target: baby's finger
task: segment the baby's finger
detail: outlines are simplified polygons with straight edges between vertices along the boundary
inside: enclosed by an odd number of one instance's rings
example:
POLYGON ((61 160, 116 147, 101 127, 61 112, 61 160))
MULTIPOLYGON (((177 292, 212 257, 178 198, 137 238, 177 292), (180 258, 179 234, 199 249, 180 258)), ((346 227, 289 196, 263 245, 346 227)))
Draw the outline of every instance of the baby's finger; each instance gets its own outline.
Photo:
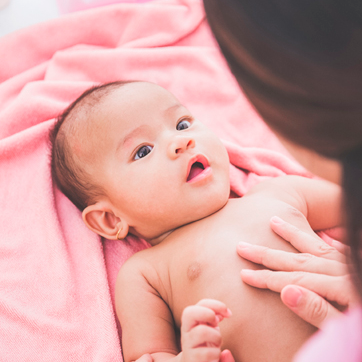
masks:
POLYGON ((273 231, 281 237, 288 242, 299 251, 303 253, 309 253, 313 255, 322 257, 327 259, 336 260, 342 262, 346 261, 344 255, 337 251, 337 250, 326 243, 316 235, 317 236, 312 236, 299 229, 293 225, 284 221, 278 217, 275 216, 270 219, 270 225, 273 231))
POLYGON ((204 324, 208 325, 212 327, 217 327, 219 322, 219 318, 218 318, 213 310, 207 307, 197 305, 193 305, 185 308, 182 315, 181 320, 181 329, 183 333, 186 333, 196 326, 200 324, 204 324))
POLYGON ((193 348, 211 346, 220 347, 222 340, 221 335, 219 330, 205 325, 200 324, 192 329, 187 333, 182 334, 182 349, 189 348, 193 348))
POLYGON ((188 354, 189 358, 184 359, 191 362, 194 361, 196 362, 199 361, 218 361, 220 357, 220 348, 214 347, 199 347, 201 348, 196 348, 191 350, 188 354))
POLYGON ((318 328, 322 328, 324 320, 342 315, 343 314, 324 299, 317 294, 305 288, 293 285, 289 285, 282 289, 281 296, 283 303, 304 320, 318 328))
POLYGON ((143 355, 135 361, 133 362, 153 362, 153 357, 149 354, 145 354, 143 355))
POLYGON ((219 323, 224 317, 226 318, 230 317, 232 313, 231 313, 230 309, 228 309, 224 303, 218 300, 212 299, 203 299, 196 304, 196 305, 206 307, 212 309, 215 313, 219 319, 219 323))
POLYGON ((319 274, 300 272, 276 272, 268 270, 242 270, 241 273, 242 280, 249 285, 263 289, 269 289, 276 292, 280 292, 286 285, 298 285, 308 289, 316 293, 330 301, 334 301, 343 306, 347 306, 353 301, 354 295, 350 280, 348 275, 344 276, 330 276, 319 274))
POLYGON ((229 350, 226 349, 222 351, 220 355, 220 359, 219 362, 235 362, 235 360, 233 356, 229 350))
POLYGON ((263 265, 268 268, 283 271, 305 271, 319 274, 336 275, 342 275, 349 274, 346 265, 337 261, 318 257, 307 253, 295 253, 272 249, 262 246, 249 244, 249 243, 240 242, 237 248, 237 251, 240 256, 254 263, 263 265))

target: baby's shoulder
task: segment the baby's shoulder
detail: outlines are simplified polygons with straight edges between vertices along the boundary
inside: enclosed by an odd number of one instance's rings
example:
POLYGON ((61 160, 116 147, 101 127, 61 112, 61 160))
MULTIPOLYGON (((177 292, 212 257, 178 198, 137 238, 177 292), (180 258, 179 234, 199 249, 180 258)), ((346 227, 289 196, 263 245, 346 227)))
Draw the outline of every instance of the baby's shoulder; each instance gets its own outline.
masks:
POLYGON ((304 195, 305 185, 311 183, 313 184, 314 181, 305 177, 292 175, 286 175, 268 179, 261 182, 252 187, 243 197, 264 198, 277 200, 285 202, 295 207, 299 207, 302 204, 304 204, 304 195))
POLYGON ((135 276, 144 274, 146 269, 150 268, 150 264, 148 254, 149 256, 151 248, 145 249, 137 252, 127 259, 123 264, 120 269, 118 273, 118 279, 122 279, 124 275, 128 280, 130 275, 135 276))
POLYGON ((301 217, 306 214, 306 205, 304 196, 301 185, 308 179, 297 176, 282 176, 268 179, 259 183, 250 189, 245 195, 240 198, 230 199, 222 211, 214 215, 214 219, 218 218, 219 220, 224 219, 223 222, 232 224, 237 220, 254 220, 260 222, 263 220, 269 220, 270 216, 276 215, 288 217, 288 215, 301 217))
POLYGON ((300 187, 300 185, 310 180, 305 177, 294 175, 282 175, 284 176, 271 177, 256 184, 249 190, 245 196, 252 194, 264 192, 265 193, 280 191, 288 191, 288 192, 296 190, 300 187))

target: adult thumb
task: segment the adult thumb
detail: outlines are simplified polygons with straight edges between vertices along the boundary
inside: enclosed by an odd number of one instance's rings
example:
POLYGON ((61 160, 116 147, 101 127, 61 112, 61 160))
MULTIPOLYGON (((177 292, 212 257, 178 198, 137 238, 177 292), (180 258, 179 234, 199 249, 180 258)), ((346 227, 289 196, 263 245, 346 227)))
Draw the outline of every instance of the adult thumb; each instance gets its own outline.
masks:
POLYGON ((323 322, 331 318, 334 318, 343 314, 322 297, 315 293, 305 288, 294 285, 288 285, 281 290, 281 299, 284 304, 295 313, 304 320, 318 328, 323 328, 323 322))

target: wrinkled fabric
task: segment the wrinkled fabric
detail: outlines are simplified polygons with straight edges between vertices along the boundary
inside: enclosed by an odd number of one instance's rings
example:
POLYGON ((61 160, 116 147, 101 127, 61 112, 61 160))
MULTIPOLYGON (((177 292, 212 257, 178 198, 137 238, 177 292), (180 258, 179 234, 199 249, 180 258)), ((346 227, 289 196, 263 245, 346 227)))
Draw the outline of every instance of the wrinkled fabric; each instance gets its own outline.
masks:
POLYGON ((96 84, 118 80, 134 79, 155 82, 172 92, 202 121, 215 131, 225 141, 230 157, 231 189, 235 195, 242 196, 250 187, 264 178, 290 173, 304 175, 305 171, 290 159, 271 131, 264 125, 239 89, 217 47, 206 22, 201 2, 196 0, 169 0, 138 4, 121 4, 75 13, 10 34, 0 39, 0 211, 0 361, 98 361, 121 361, 120 332, 114 310, 114 289, 117 272, 125 260, 135 252, 146 247, 146 243, 129 236, 126 242, 103 240, 85 227, 80 212, 52 183, 49 157, 50 153, 48 134, 57 117, 67 105, 89 87, 96 84))

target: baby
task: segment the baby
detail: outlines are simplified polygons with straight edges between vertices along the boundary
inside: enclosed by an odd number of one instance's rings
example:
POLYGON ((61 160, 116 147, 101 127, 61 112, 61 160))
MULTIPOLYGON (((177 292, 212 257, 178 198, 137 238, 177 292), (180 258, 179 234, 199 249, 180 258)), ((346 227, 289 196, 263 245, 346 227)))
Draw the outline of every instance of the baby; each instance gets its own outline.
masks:
POLYGON ((237 256, 236 248, 239 241, 245 241, 277 249, 296 250, 269 229, 269 219, 276 214, 306 232, 333 227, 340 223, 339 207, 340 191, 338 187, 329 183, 292 176, 277 178, 258 184, 242 198, 229 199, 229 162, 227 153, 222 143, 215 134, 193 116, 171 93, 157 85, 145 82, 115 82, 90 89, 69 106, 57 123, 52 133, 52 173, 59 187, 82 212, 84 222, 91 230, 108 239, 123 239, 130 233, 146 240, 153 246, 134 255, 122 267, 116 284, 116 311, 122 327, 122 343, 125 362, 134 361, 148 352, 156 362, 170 360, 188 362, 199 362, 225 360, 230 352, 237 362, 266 361, 288 361, 314 331, 312 327, 286 308, 277 293, 252 288, 241 281, 240 270, 257 266, 237 256))

